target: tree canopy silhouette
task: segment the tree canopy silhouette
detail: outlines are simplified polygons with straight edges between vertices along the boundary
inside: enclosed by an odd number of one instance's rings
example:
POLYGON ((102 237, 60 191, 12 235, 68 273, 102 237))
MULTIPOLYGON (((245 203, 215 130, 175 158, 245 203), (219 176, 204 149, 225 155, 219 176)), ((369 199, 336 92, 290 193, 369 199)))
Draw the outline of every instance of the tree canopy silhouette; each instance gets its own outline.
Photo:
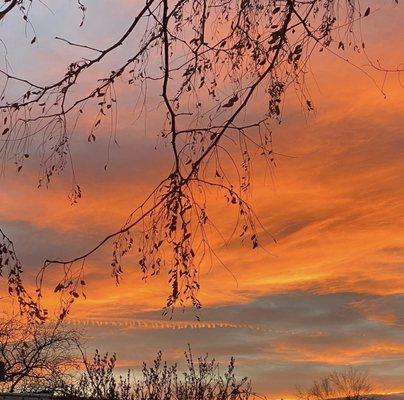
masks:
POLYGON ((8 318, 0 318, 0 358, 3 368, 3 375, 0 381, 0 388, 2 392, 28 391, 39 391, 57 388, 63 382, 70 378, 79 363, 74 349, 80 338, 80 333, 70 328, 64 327, 60 324, 33 324, 12 316, 8 318))
MULTIPOLYGON (((151 133, 170 146, 172 166, 160 182, 131 213, 124 224, 86 252, 68 260, 46 260, 38 275, 37 294, 32 297, 25 291, 21 279, 22 267, 16 256, 10 239, 2 231, 0 269, 8 274, 10 292, 17 295, 23 311, 40 320, 46 318, 40 306, 41 290, 46 271, 56 264, 63 264, 64 271, 55 289, 62 298, 61 319, 66 316, 72 303, 80 296, 84 285, 84 261, 108 242, 112 242, 112 273, 117 282, 122 278, 124 256, 134 248, 139 254, 139 266, 145 277, 157 274, 163 269, 167 271, 171 293, 166 301, 165 312, 171 312, 174 307, 190 305, 197 309, 201 307, 198 295, 201 263, 207 255, 216 256, 209 242, 208 226, 213 225, 205 192, 208 187, 214 188, 222 194, 224 201, 237 210, 234 234, 250 241, 253 248, 259 246, 259 234, 262 228, 248 199, 251 175, 252 154, 258 154, 271 166, 274 162, 274 151, 272 147, 272 129, 281 121, 283 96, 288 88, 294 88, 305 112, 314 110, 305 78, 310 71, 309 63, 315 51, 327 52, 350 63, 342 52, 348 48, 367 57, 360 25, 372 10, 359 0, 147 0, 139 3, 137 15, 128 16, 127 27, 116 27, 120 37, 99 48, 62 38, 55 38, 63 44, 87 52, 87 56, 70 62, 63 74, 53 81, 37 82, 12 74, 5 66, 0 72, 2 77, 0 151, 4 161, 12 160, 19 172, 37 144, 41 150, 41 157, 39 186, 46 186, 71 163, 70 150, 72 136, 83 116, 94 119, 88 134, 88 142, 96 141, 98 132, 109 123, 111 137, 115 138, 118 115, 117 100, 120 91, 127 85, 136 87, 145 109, 147 85, 152 84, 159 88, 162 101, 155 112, 164 116, 161 129, 151 133), (107 57, 115 66, 100 79, 92 78, 94 69, 105 64, 107 57), (132 50, 131 57, 124 59, 118 55, 118 49, 129 42, 132 50), (260 110, 250 111, 253 100, 258 94, 262 98, 260 110), (79 86, 84 78, 93 82, 90 89, 79 86)), ((0 18, 9 18, 14 13, 21 13, 25 24, 30 24, 30 11, 36 0, 3 0, 0 18)), ((69 196, 71 202, 76 203, 83 193, 76 181, 69 196)), ((85 2, 77 0, 84 18, 76 24, 84 25, 86 12, 85 2)), ((370 66, 386 73, 399 71, 386 69, 368 59, 370 66)), ((30 39, 33 44, 37 39, 35 35, 30 39)))
POLYGON ((297 396, 298 400, 321 400, 334 399, 357 400, 370 400, 373 398, 372 393, 373 388, 369 376, 367 372, 365 372, 351 367, 344 371, 336 371, 332 372, 327 376, 313 382, 313 383, 309 389, 303 389, 299 388, 297 396))

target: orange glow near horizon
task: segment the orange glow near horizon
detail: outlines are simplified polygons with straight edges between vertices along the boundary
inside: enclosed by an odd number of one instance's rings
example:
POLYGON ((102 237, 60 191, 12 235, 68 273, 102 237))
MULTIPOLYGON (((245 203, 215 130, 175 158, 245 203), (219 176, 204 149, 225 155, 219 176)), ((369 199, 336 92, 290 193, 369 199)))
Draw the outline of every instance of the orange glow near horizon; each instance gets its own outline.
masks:
MULTIPOLYGON (((78 300, 72 309, 71 323, 89 329, 89 345, 117 353, 121 368, 137 366, 141 357, 149 359, 161 348, 174 359, 179 359, 187 343, 191 341, 196 353, 208 352, 224 362, 233 354, 239 362, 242 373, 250 376, 260 392, 272 397, 293 398, 295 384, 305 385, 334 369, 352 365, 368 369, 375 382, 374 388, 382 393, 404 392, 404 85, 394 74, 388 75, 383 88, 387 99, 364 74, 351 66, 328 55, 316 56, 310 86, 317 111, 306 120, 292 92, 287 95, 284 119, 281 126, 274 128, 274 148, 277 166, 270 172, 258 158, 255 164, 251 200, 259 217, 269 234, 261 232, 263 247, 256 250, 234 238, 225 244, 218 233, 212 233, 212 243, 221 262, 205 260, 201 270, 202 322, 196 322, 193 313, 176 313, 172 322, 159 315, 169 292, 165 271, 144 283, 137 267, 136 254, 127 256, 122 284, 115 286, 110 271, 111 250, 108 246, 86 261, 87 300, 78 300)), ((154 138, 141 132, 132 136, 136 125, 129 114, 132 104, 123 106, 125 114, 119 129, 120 140, 127 145, 112 149, 111 166, 104 172, 107 138, 101 137, 96 143, 87 143, 85 135, 79 136, 75 157, 78 179, 83 189, 83 199, 72 207, 66 199, 71 183, 68 176, 58 177, 48 189, 36 189, 37 166, 31 165, 16 175, 10 168, 0 180, 0 221, 14 241, 24 265, 28 288, 33 288, 34 277, 45 257, 62 258, 80 254, 120 227, 128 215, 165 173, 166 159, 160 164, 153 159, 154 138)), ((370 39, 366 48, 390 66, 403 63, 402 52, 404 8, 401 4, 393 9, 381 10, 373 17, 375 26, 368 26, 370 39), (396 31, 389 31, 389 17, 396 31), (377 29, 386 34, 382 39, 377 29)), ((232 230, 231 212, 213 190, 207 195, 212 205, 210 212, 224 238, 228 238, 232 230)), ((44 304, 53 311, 59 302, 53 291, 57 269, 47 275, 44 304)), ((52 70, 58 70, 58 60, 52 60, 52 70)), ((376 73, 375 78, 379 84, 385 78, 376 73)), ((254 99, 253 108, 260 107, 259 99, 254 99)))

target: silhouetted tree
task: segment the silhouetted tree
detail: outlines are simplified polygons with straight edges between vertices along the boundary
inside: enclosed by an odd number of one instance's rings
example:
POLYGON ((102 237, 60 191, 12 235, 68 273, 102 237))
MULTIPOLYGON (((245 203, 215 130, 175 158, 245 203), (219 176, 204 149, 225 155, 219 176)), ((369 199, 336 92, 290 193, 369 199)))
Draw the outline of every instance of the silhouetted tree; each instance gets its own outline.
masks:
MULTIPOLYGON (((27 78, 15 76, 4 67, 0 72, 3 78, 1 106, 0 152, 4 160, 12 160, 19 171, 34 149, 34 143, 39 144, 42 152, 40 186, 48 185, 54 175, 60 173, 71 163, 70 144, 79 119, 83 113, 94 121, 88 135, 88 142, 95 141, 99 130, 110 120, 110 136, 115 138, 117 119, 117 97, 123 81, 137 86, 145 104, 148 84, 159 85, 162 102, 155 112, 164 114, 162 129, 153 133, 171 148, 172 167, 158 185, 130 214, 125 224, 86 252, 69 260, 46 260, 38 277, 38 293, 39 300, 45 271, 54 264, 63 264, 65 272, 55 289, 62 298, 61 320, 65 317, 73 301, 80 296, 85 283, 83 277, 85 260, 108 242, 112 242, 112 273, 118 283, 123 272, 122 258, 134 247, 139 255, 139 266, 145 277, 159 273, 161 269, 166 268, 171 291, 164 311, 189 304, 198 309, 201 305, 198 299, 200 265, 206 255, 216 256, 209 242, 209 226, 213 225, 205 192, 207 188, 213 188, 223 195, 224 201, 238 211, 234 232, 250 241, 253 249, 259 245, 258 232, 261 228, 248 199, 251 175, 252 154, 259 154, 271 167, 275 161, 272 143, 272 128, 281 122, 283 97, 288 87, 294 88, 305 111, 309 112, 314 109, 305 81, 313 51, 327 52, 345 60, 339 53, 349 48, 366 56, 365 45, 359 27, 362 19, 372 12, 358 0, 147 0, 139 4, 138 14, 128 17, 128 26, 123 28, 118 39, 101 48, 60 38, 63 44, 89 52, 87 57, 70 62, 65 73, 52 82, 36 83, 27 78), (114 60, 114 68, 100 79, 92 72, 108 58, 114 60), (117 49, 129 42, 132 50, 131 56, 122 60, 117 49), (260 110, 252 112, 250 106, 254 96, 261 96, 260 110), (93 82, 90 91, 79 86, 84 77, 93 82), (90 108, 97 108, 94 116, 90 108)), ((14 257, 8 265, 1 260, 0 269, 9 271, 13 277, 9 286, 19 293, 20 304, 33 316, 40 319, 45 318, 20 285, 20 265, 14 257)), ((26 22, 30 22, 29 12, 36 0, 4 0, 0 17, 6 18, 18 10, 26 22)), ((75 182, 69 197, 74 204, 82 195, 81 187, 75 182)), ((367 60, 371 66, 386 73, 391 72, 367 60)), ((86 9, 81 0, 77 3, 83 12, 83 22, 86 9)), ((3 247, 10 247, 9 240, 3 236, 3 247)))
POLYGON ((345 371, 338 372, 336 371, 329 374, 329 375, 314 382, 312 386, 308 389, 300 389, 298 395, 299 400, 326 400, 330 399, 363 400, 371 399, 372 386, 367 373, 351 367, 345 371))
POLYGON ((57 325, 27 323, 17 318, 0 320, 0 360, 3 364, 4 370, 3 378, 0 382, 0 390, 9 392, 20 391, 37 391, 53 390, 62 385, 78 365, 76 344, 80 336, 76 331, 57 325))

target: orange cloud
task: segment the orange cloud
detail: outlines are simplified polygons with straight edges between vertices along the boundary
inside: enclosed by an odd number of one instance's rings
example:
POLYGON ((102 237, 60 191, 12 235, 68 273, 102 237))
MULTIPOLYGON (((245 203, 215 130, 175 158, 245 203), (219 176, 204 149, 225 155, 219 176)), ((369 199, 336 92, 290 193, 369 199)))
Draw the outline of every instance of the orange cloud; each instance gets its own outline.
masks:
MULTIPOLYGON (((290 396, 295 377, 305 383, 313 377, 303 374, 311 364, 323 369, 349 364, 393 363, 390 372, 384 372, 387 390, 399 388, 402 369, 397 365, 404 357, 402 332, 393 330, 403 325, 399 307, 396 311, 381 299, 404 294, 404 188, 402 176, 404 165, 403 113, 404 97, 402 84, 394 74, 388 76, 383 88, 387 95, 386 100, 375 85, 361 72, 336 59, 316 56, 313 69, 317 80, 309 82, 317 112, 306 121, 300 113, 300 107, 293 95, 287 96, 283 126, 273 128, 277 167, 270 172, 262 160, 255 159, 251 199, 264 226, 277 241, 276 245, 268 234, 261 233, 262 248, 253 251, 247 242, 243 247, 236 236, 225 246, 220 236, 212 231, 211 242, 221 260, 205 261, 201 269, 201 301, 210 312, 225 306, 243 307, 276 294, 307 293, 321 300, 328 295, 356 294, 360 298, 350 303, 349 313, 362 316, 351 339, 341 343, 334 337, 327 339, 317 328, 302 320, 300 329, 284 326, 271 328, 272 313, 265 314, 265 323, 233 320, 223 312, 217 320, 211 319, 201 322, 156 320, 139 314, 160 310, 168 294, 165 271, 159 276, 144 283, 134 254, 127 256, 124 278, 119 288, 114 286, 109 266, 111 256, 109 246, 86 261, 87 300, 79 299, 73 308, 71 322, 80 326, 97 327, 96 336, 113 332, 104 345, 121 346, 121 336, 138 335, 143 334, 148 346, 160 347, 163 333, 169 335, 179 328, 184 338, 200 340, 201 329, 214 351, 240 351, 243 367, 266 383, 277 367, 268 367, 274 359, 291 382, 284 382, 274 392, 290 396), (391 336, 378 339, 362 337, 370 327, 380 326, 391 336), (307 328, 310 334, 300 336, 294 333, 307 328), (210 328, 221 331, 209 337, 210 328), (237 341, 237 348, 228 347, 237 341)), ((0 182, 0 221, 13 237, 26 270, 27 285, 33 289, 33 279, 44 258, 78 255, 121 226, 128 214, 165 174, 170 161, 163 148, 154 153, 155 138, 144 134, 144 125, 134 122, 132 103, 122 105, 120 147, 112 149, 109 169, 104 173, 108 136, 100 134, 95 144, 86 143, 86 130, 78 133, 74 155, 77 167, 78 181, 83 188, 83 198, 77 206, 70 206, 66 199, 72 181, 68 173, 55 179, 49 189, 35 190, 37 173, 35 167, 27 162, 19 175, 8 170, 0 182)), ((376 23, 369 26, 371 40, 366 47, 393 66, 401 63, 402 7, 372 17, 376 23), (382 40, 376 27, 396 23, 382 40)), ((225 238, 229 237, 234 224, 234 213, 213 190, 209 190, 210 215, 225 238)), ((58 306, 58 297, 52 293, 60 272, 56 267, 48 272, 45 290, 45 304, 53 310, 58 306)), ((59 71, 58 56, 48 54, 44 59, 50 64, 49 75, 59 71)), ((133 3, 125 2, 118 15, 123 19, 133 3)), ((258 97, 250 110, 253 114, 263 107, 258 97)), ((329 327, 339 310, 323 323, 329 327)), ((385 77, 372 72, 379 85, 385 77)), ((321 306, 308 303, 314 313, 321 306)), ((177 352, 183 342, 171 345, 177 352)))

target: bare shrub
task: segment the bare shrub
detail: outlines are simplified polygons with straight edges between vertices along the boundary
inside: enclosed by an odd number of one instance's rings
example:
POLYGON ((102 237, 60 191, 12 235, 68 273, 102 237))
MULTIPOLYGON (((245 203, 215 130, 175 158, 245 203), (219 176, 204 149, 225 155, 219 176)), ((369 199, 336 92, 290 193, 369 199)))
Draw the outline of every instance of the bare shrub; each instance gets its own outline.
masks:
POLYGON ((81 376, 78 383, 64 387, 62 393, 66 396, 76 398, 81 397, 111 400, 169 400, 173 399, 180 400, 246 400, 258 397, 252 390, 251 382, 246 378, 238 379, 235 374, 235 361, 232 357, 224 375, 220 374, 219 365, 215 360, 206 356, 195 359, 190 349, 185 353, 186 369, 182 374, 178 369, 177 364, 169 364, 163 360, 162 353, 158 353, 150 367, 144 362, 140 377, 136 378, 130 371, 124 376, 117 377, 114 371, 116 364, 116 356, 101 355, 97 350, 92 360, 85 359, 85 371, 81 376))
POLYGON ((340 372, 334 371, 327 376, 313 382, 312 386, 308 389, 299 389, 298 396, 299 400, 325 400, 333 398, 342 398, 348 400, 362 400, 371 398, 372 385, 371 384, 367 373, 351 367, 345 371, 340 372))

